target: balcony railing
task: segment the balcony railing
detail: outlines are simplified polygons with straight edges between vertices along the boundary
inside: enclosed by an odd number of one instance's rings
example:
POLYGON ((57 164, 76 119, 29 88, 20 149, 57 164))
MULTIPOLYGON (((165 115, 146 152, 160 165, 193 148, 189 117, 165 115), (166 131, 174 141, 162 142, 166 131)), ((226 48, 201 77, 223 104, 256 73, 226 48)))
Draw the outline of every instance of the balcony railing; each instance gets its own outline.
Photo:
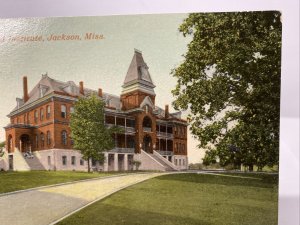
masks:
POLYGON ((173 154, 173 152, 171 151, 157 150, 156 150, 160 155, 167 156, 172 156, 173 154))
POLYGON ((133 148, 125 148, 115 147, 115 148, 109 151, 109 152, 114 153, 134 153, 135 151, 135 149, 133 148))
POLYGON ((126 132, 133 133, 135 132, 135 128, 133 127, 126 127, 126 132))
POLYGON ((173 134, 164 132, 157 132, 157 136, 159 136, 169 138, 173 138, 173 134))
POLYGON ((112 127, 117 126, 115 127, 123 128, 126 132, 127 133, 135 133, 135 128, 133 127, 126 127, 126 128, 125 130, 125 126, 120 125, 108 124, 104 124, 108 127, 112 127))
POLYGON ((152 131, 151 127, 143 127, 143 131, 146 132, 151 132, 152 131))

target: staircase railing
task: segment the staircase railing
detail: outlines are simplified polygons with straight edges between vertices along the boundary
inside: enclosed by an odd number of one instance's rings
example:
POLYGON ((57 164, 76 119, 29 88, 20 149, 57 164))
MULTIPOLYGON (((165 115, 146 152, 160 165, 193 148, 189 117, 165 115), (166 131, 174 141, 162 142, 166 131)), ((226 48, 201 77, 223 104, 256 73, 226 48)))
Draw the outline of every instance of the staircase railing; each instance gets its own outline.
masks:
POLYGON ((160 154, 156 151, 154 150, 153 149, 153 154, 156 156, 169 166, 173 169, 176 170, 178 170, 178 168, 171 162, 165 158, 160 154))

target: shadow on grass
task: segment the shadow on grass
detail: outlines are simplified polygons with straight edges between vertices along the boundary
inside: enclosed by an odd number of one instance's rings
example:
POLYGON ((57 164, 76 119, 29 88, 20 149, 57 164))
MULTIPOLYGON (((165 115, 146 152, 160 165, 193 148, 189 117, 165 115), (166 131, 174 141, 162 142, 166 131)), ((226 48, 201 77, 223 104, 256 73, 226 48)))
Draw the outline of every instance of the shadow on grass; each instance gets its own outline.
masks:
POLYGON ((236 175, 232 174, 228 174, 229 176, 222 176, 223 175, 228 175, 226 174, 221 174, 221 176, 217 174, 202 174, 189 173, 185 174, 176 174, 160 176, 154 179, 173 181, 188 182, 207 184, 213 184, 231 186, 244 186, 251 187, 268 188, 272 188, 278 185, 278 175, 258 174, 259 175, 248 176, 244 176, 242 177, 249 177, 250 179, 245 178, 233 177, 229 177, 232 176, 241 176, 243 175, 239 174, 236 175), (257 178, 259 179, 251 179, 253 177, 257 178))
POLYGON ((134 209, 130 209, 125 207, 115 206, 98 202, 97 205, 93 205, 93 207, 88 207, 76 214, 69 217, 61 222, 57 223, 57 225, 80 225, 84 224, 89 225, 98 225, 102 224, 117 225, 121 224, 134 225, 151 225, 155 224, 160 225, 212 225, 212 223, 198 219, 194 219, 187 217, 175 215, 169 215, 162 213, 146 211, 134 209), (97 220, 94 220, 96 216, 97 220), (102 214, 102 216, 98 215, 102 214))

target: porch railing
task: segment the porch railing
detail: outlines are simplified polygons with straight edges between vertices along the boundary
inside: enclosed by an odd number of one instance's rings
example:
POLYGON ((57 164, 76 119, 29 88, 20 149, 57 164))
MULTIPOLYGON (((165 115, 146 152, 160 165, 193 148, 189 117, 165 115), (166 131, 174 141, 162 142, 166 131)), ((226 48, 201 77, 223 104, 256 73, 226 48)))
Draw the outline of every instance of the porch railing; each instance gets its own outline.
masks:
POLYGON ((159 136, 169 138, 173 138, 173 134, 164 132, 157 132, 157 136, 159 136))
POLYGON ((135 151, 135 149, 133 148, 121 148, 117 147, 107 152, 116 153, 134 153, 135 151))
POLYGON ((171 151, 157 150, 155 151, 161 155, 166 156, 171 156, 175 154, 171 151))

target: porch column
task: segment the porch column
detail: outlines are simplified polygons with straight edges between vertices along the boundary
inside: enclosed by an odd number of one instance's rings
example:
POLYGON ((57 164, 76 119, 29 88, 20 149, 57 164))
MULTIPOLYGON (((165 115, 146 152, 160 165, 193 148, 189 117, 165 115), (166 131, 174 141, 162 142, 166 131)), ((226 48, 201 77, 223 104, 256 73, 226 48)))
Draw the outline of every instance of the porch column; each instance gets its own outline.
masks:
POLYGON ((127 171, 128 169, 128 154, 124 154, 124 170, 127 171))
POLYGON ((108 159, 109 161, 108 153, 104 153, 104 158, 103 169, 104 171, 108 171, 108 159))
POLYGON ((114 171, 118 171, 119 170, 118 165, 118 154, 116 153, 114 153, 114 171))

